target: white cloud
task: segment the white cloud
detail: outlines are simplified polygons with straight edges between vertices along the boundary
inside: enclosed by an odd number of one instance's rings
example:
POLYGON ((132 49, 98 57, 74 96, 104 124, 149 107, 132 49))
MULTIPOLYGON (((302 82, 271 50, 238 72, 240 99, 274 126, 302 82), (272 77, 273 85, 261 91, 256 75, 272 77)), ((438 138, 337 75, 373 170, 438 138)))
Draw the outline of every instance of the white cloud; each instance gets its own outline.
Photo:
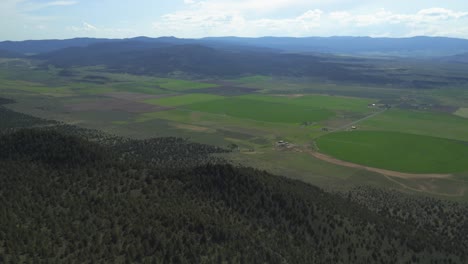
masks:
POLYGON ((414 14, 399 14, 381 9, 375 12, 367 14, 354 14, 345 11, 337 12, 333 12, 329 14, 330 18, 335 20, 340 23, 351 24, 358 26, 366 26, 382 24, 394 24, 405 23, 410 25, 434 23, 443 23, 444 21, 457 20, 465 18, 468 18, 468 12, 458 12, 442 8, 429 8, 427 9, 423 9, 414 14))
POLYGON ((464 37, 468 39, 468 31, 466 27, 456 27, 455 24, 462 25, 468 23, 468 12, 456 11, 438 7, 423 9, 413 13, 397 13, 382 9, 372 10, 365 13, 353 11, 336 11, 328 12, 318 9, 311 9, 295 16, 287 18, 273 16, 274 11, 283 7, 288 3, 299 6, 305 3, 301 0, 292 1, 278 0, 233 1, 207 0, 189 4, 186 9, 165 15, 153 23, 154 29, 158 35, 172 35, 182 37, 224 36, 232 35, 245 36, 303 36, 358 35, 404 37, 410 35, 420 35, 464 37), (253 10, 259 10, 256 15, 252 15, 253 10))
POLYGON ((76 1, 52 1, 54 2, 49 2, 44 4, 44 7, 53 6, 66 6, 75 5, 79 3, 76 1))
POLYGON ((96 26, 87 22, 82 22, 81 26, 70 26, 66 28, 66 30, 73 33, 72 37, 92 37, 113 38, 120 38, 133 37, 139 35, 135 31, 127 28, 102 27, 96 26))
POLYGON ((86 22, 83 22, 81 26, 73 26, 66 28, 69 30, 77 32, 83 32, 98 31, 98 28, 86 22))

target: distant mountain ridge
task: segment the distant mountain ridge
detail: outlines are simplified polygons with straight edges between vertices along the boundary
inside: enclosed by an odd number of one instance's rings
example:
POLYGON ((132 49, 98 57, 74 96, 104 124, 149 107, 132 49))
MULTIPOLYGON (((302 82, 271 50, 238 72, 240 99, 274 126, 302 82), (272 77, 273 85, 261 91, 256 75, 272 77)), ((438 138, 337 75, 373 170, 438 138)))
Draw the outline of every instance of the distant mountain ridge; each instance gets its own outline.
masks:
POLYGON ((374 84, 394 81, 385 77, 368 75, 365 71, 350 69, 346 59, 339 61, 327 61, 334 56, 317 56, 277 52, 268 50, 257 51, 241 46, 233 46, 223 49, 197 44, 174 44, 158 42, 124 41, 126 42, 98 43, 84 47, 72 47, 37 55, 32 57, 44 61, 45 65, 51 64, 61 68, 67 68, 77 66, 84 66, 103 65, 112 71, 136 74, 166 76, 178 71, 194 77, 232 77, 252 75, 263 75, 313 77, 336 81, 349 80, 374 84))
POLYGON ((266 49, 270 51, 301 53, 324 53, 347 54, 365 54, 384 55, 416 57, 420 56, 431 57, 437 57, 450 56, 463 53, 468 52, 468 40, 442 37, 383 38, 359 37, 307 37, 303 38, 283 37, 270 37, 252 38, 230 37, 211 37, 199 39, 183 39, 172 37, 148 38, 150 37, 135 37, 137 38, 123 39, 80 38, 61 40, 39 40, 17 41, 8 41, 0 42, 0 50, 5 50, 25 54, 32 54, 45 53, 65 48, 74 47, 85 47, 93 44, 100 43, 133 42, 133 41, 156 44, 167 43, 174 45, 195 44, 224 49, 245 50, 253 50, 260 51, 266 49))
POLYGON ((330 53, 346 53, 350 54, 369 53, 376 53, 391 54, 395 55, 402 54, 406 56, 418 56, 424 53, 428 53, 432 52, 434 56, 440 56, 449 54, 454 55, 459 53, 468 52, 468 40, 462 39, 439 37, 422 37, 400 38, 382 38, 360 37, 312 37, 300 38, 278 37, 246 38, 227 37, 223 38, 207 38, 203 40, 220 41, 227 43, 234 43, 246 45, 260 46, 292 52, 307 52, 330 53))

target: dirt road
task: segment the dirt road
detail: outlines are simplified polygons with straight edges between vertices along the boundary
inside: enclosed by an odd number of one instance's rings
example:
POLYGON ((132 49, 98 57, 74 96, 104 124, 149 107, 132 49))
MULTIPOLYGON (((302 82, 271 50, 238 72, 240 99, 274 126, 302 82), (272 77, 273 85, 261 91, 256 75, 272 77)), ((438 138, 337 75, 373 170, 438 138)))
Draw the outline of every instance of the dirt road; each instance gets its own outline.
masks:
POLYGON ((308 151, 306 152, 321 160, 335 164, 352 168, 364 169, 370 171, 379 173, 384 175, 401 178, 406 179, 435 179, 433 178, 443 179, 450 178, 452 174, 416 174, 399 172, 376 168, 366 166, 336 159, 325 154, 313 151, 308 151))

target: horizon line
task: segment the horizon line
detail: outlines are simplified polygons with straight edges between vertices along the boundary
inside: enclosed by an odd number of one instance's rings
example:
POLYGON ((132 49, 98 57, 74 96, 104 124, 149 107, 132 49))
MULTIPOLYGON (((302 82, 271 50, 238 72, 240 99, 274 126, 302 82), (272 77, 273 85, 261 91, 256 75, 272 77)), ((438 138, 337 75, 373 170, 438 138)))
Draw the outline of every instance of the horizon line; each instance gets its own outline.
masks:
POLYGON ((400 37, 388 37, 368 36, 364 35, 360 36, 344 35, 322 36, 304 36, 300 37, 292 36, 260 36, 256 37, 234 36, 216 36, 196 37, 190 38, 171 36, 157 36, 153 37, 141 35, 141 36, 130 37, 124 38, 116 38, 94 37, 81 37, 59 38, 30 39, 16 40, 0 40, 0 42, 15 42, 38 41, 60 41, 82 39, 91 39, 114 40, 130 40, 140 38, 156 39, 169 38, 180 39, 195 40, 199 40, 213 38, 228 38, 251 39, 274 38, 278 39, 283 38, 299 39, 318 38, 358 38, 381 39, 401 39, 424 38, 438 38, 449 39, 468 40, 468 38, 455 37, 443 36, 437 36, 419 35, 400 37))

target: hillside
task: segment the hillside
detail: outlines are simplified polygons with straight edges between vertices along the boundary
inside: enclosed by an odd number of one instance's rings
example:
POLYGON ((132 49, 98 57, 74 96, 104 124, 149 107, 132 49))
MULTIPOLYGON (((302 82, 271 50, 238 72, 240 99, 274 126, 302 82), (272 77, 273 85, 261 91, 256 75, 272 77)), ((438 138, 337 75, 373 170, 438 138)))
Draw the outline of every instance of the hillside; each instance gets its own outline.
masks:
POLYGON ((384 193, 358 190, 355 195, 341 195, 327 193, 313 186, 249 168, 233 166, 211 155, 225 150, 174 138, 164 138, 141 141, 115 137, 92 130, 88 130, 21 115, 1 107, 2 118, 23 121, 2 127, 0 139, 3 143, 0 158, 0 201, 2 205, 0 217, 0 263, 32 262, 37 263, 64 262, 101 262, 124 263, 140 262, 189 263, 408 263, 464 263, 467 259, 467 206, 442 203, 435 200, 409 202, 392 197, 387 205, 384 193), (25 124, 34 125, 36 129, 24 129, 25 124), (441 211, 445 212, 446 218, 438 216, 441 211), (400 206, 397 212, 392 204, 400 206))

